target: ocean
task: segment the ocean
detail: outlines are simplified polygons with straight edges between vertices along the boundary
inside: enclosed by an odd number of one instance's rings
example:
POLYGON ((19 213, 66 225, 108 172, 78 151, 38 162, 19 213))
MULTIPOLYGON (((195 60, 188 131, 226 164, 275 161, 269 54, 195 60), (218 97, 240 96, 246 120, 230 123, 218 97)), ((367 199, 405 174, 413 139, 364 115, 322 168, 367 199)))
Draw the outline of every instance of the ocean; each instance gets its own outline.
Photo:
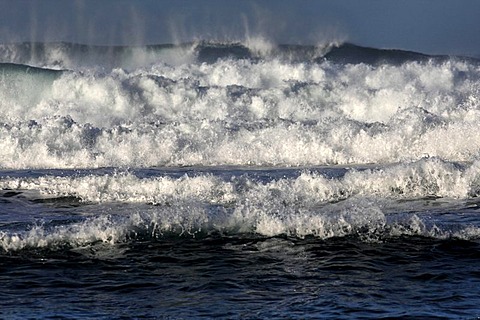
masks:
POLYGON ((316 46, 276 45, 260 38, 241 42, 200 41, 176 45, 120 46, 98 46, 68 43, 0 43, 0 317, 7 319, 254 319, 385 318, 472 319, 480 317, 480 60, 458 56, 433 56, 413 52, 360 47, 349 43, 330 43, 316 46))

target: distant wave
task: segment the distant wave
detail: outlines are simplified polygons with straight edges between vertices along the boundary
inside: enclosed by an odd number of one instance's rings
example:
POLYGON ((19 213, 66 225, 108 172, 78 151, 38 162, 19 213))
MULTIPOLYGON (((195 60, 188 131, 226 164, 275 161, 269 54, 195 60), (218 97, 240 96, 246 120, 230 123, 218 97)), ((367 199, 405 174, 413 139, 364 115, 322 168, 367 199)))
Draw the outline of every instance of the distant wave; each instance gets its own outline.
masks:
MULTIPOLYGON (((246 42, 220 42, 202 41, 182 44, 178 45, 168 44, 148 45, 140 47, 120 46, 107 46, 89 45, 63 42, 45 43, 22 43, 0 44, 0 62, 26 65, 53 69, 100 68, 106 69, 119 68, 133 69, 151 65, 155 63, 162 62, 172 65, 177 65, 187 63, 213 63, 219 60, 226 59, 238 60, 243 59, 279 59, 294 62, 310 62, 319 63, 326 61, 343 64, 347 63, 354 64, 364 63, 373 65, 378 64, 400 64, 413 61, 422 62, 430 61, 443 62, 453 57, 447 56, 433 56, 415 52, 401 50, 368 48, 349 43, 330 43, 318 46, 310 45, 292 45, 284 44, 274 45, 266 41, 246 42)), ((460 59, 466 59, 472 62, 477 59, 471 58, 456 57, 460 59)))
POLYGON ((178 45, 164 44, 139 47, 89 45, 65 42, 37 43, 23 42, 25 43, 18 43, 0 44, 0 62, 19 64, 52 69, 85 69, 96 68, 102 70, 110 70, 114 68, 122 68, 133 69, 157 63, 162 61, 174 65, 194 61, 192 44, 178 45))
POLYGON ((41 74, 46 74, 50 73, 52 75, 56 75, 60 74, 63 70, 59 70, 44 68, 36 67, 23 64, 9 63, 0 63, 0 71, 4 75, 9 74, 26 74, 30 75, 41 74))
POLYGON ((222 59, 280 59, 299 62, 315 61, 315 59, 321 58, 332 45, 320 46, 280 45, 275 46, 270 43, 261 41, 239 42, 221 42, 199 41, 198 42, 186 43, 178 45, 168 44, 148 45, 139 47, 121 46, 100 46, 61 42, 55 43, 22 43, 0 44, 0 62, 20 64, 55 69, 65 69, 90 68, 94 67, 108 69, 119 67, 130 69, 138 68, 161 62, 173 65, 188 63, 213 63, 222 59))
POLYGON ((324 57, 326 60, 338 63, 348 63, 355 64, 364 63, 373 65, 378 64, 400 64, 413 61, 420 62, 425 62, 430 60, 434 60, 438 62, 444 61, 448 59, 448 56, 433 56, 415 52, 391 49, 379 49, 359 46, 349 43, 345 43, 340 46, 332 48, 324 57))

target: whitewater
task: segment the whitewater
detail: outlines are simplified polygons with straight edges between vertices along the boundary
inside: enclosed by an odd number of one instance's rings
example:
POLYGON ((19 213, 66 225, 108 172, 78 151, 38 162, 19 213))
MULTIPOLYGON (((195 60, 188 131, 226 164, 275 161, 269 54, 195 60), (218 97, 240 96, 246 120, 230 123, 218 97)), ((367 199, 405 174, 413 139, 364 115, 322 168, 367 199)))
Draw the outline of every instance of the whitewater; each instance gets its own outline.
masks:
MULTIPOLYGON (((90 69, 83 65, 76 65, 65 57, 52 60, 49 52, 39 60, 22 59, 23 55, 5 54, 15 63, 37 62, 34 69, 24 66, 2 64, 1 130, 3 150, 0 163, 3 168, 84 168, 118 166, 135 167, 216 165, 305 166, 335 164, 391 163, 416 160, 426 157, 439 157, 448 161, 475 161, 480 145, 480 139, 468 133, 478 131, 478 64, 466 61, 410 62, 401 65, 337 64, 319 57, 304 61, 296 59, 294 49, 290 58, 272 54, 273 58, 229 59, 229 45, 211 48, 207 44, 200 49, 190 48, 159 48, 149 54, 160 56, 176 51, 177 60, 194 59, 177 66, 161 62, 149 64, 132 70, 117 68, 105 70, 90 69), (217 61, 211 63, 199 63, 194 60, 195 51, 217 61), (59 64, 63 68, 74 68, 59 72, 50 71, 59 64)), ((116 63, 130 65, 133 61, 118 55, 116 63)), ((234 49, 249 50, 238 45, 234 49)))
POLYGON ((239 42, 200 41, 175 45, 121 46, 99 46, 68 43, 0 43, 0 278, 5 296, 0 303, 0 315, 7 318, 27 317, 96 318, 272 318, 364 318, 387 317, 468 318, 479 317, 480 276, 477 267, 480 250, 480 135, 480 60, 458 56, 432 56, 408 51, 366 48, 347 43, 330 43, 316 46, 298 45, 276 45, 262 38, 239 42))

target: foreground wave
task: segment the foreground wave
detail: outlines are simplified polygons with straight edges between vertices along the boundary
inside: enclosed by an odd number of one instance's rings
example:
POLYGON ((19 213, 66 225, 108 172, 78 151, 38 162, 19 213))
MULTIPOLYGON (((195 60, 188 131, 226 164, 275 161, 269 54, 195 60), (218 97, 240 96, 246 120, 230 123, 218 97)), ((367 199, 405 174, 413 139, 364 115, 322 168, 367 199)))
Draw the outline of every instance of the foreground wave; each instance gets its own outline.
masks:
POLYGON ((1 246, 6 251, 33 248, 77 247, 103 242, 112 244, 149 239, 162 239, 166 237, 203 237, 214 234, 230 237, 259 237, 286 236, 303 238, 309 236, 324 239, 352 236, 363 241, 381 241, 402 236, 420 236, 435 239, 448 239, 479 240, 480 226, 477 214, 480 189, 480 174, 479 163, 467 164, 448 163, 437 159, 425 159, 414 163, 394 165, 380 168, 320 168, 307 170, 279 169, 260 170, 226 169, 154 170, 104 174, 73 171, 62 176, 42 175, 38 177, 5 177, 0 180, 5 210, 22 202, 38 213, 19 224, 18 214, 10 212, 13 222, 4 221, 0 233, 1 246), (51 212, 63 207, 71 208, 74 213, 60 218, 53 216, 51 212), (456 210, 457 214, 445 215, 447 210, 456 210))

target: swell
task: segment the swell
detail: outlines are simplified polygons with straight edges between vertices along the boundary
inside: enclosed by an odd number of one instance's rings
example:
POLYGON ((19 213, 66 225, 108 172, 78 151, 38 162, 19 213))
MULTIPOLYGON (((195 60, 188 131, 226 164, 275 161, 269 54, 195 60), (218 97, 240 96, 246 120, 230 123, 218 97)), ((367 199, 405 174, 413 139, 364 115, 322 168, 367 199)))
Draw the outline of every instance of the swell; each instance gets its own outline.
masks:
POLYGON ((167 44, 149 45, 141 47, 89 45, 64 42, 40 43, 27 43, 10 43, 0 44, 0 62, 35 66, 40 68, 61 69, 78 69, 83 70, 91 68, 102 70, 111 70, 114 68, 124 68, 133 69, 150 65, 156 62, 163 61, 174 64, 193 61, 190 53, 192 50, 192 44, 176 45, 167 44))
MULTIPOLYGON (((139 47, 89 45, 64 42, 42 43, 12 43, 0 44, 0 62, 20 64, 59 69, 98 68, 110 70, 118 67, 133 69, 147 66, 162 61, 169 64, 177 65, 185 63, 213 63, 219 60, 228 59, 234 60, 245 59, 279 59, 294 62, 303 62, 320 63, 324 60, 342 64, 349 63, 356 64, 363 63, 375 65, 382 64, 401 64, 414 61, 419 62, 433 61, 440 63, 453 58, 449 56, 430 55, 402 50, 369 48, 349 43, 338 43, 334 42, 320 45, 303 45, 273 44, 264 39, 251 39, 250 41, 236 42, 223 42, 201 41, 176 45, 170 44, 163 44, 147 45, 139 47)), ((476 62, 475 58, 455 57, 458 59, 476 62)))
POLYGON ((7 78, 16 75, 21 74, 30 75, 34 76, 39 74, 50 75, 53 77, 59 76, 62 72, 62 70, 58 70, 45 68, 36 67, 22 64, 10 63, 0 63, 0 71, 2 74, 2 76, 7 78))

